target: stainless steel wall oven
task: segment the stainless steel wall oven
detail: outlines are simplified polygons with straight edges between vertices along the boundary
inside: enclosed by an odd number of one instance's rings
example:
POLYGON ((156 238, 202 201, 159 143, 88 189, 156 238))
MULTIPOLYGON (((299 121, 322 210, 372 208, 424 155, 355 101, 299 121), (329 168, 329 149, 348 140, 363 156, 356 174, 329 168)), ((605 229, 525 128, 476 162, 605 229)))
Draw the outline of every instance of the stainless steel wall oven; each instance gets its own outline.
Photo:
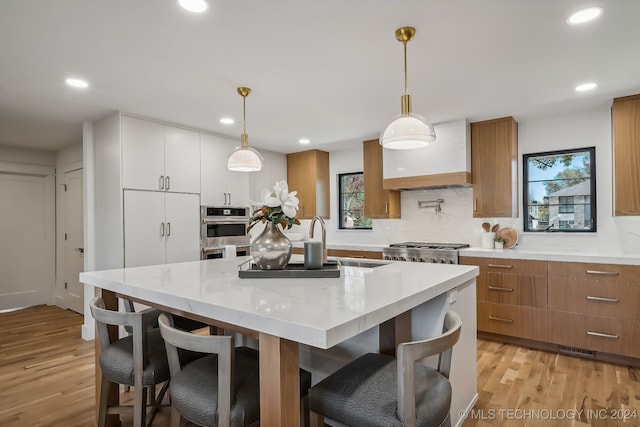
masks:
POLYGON ((250 247, 250 236, 246 229, 249 224, 250 214, 250 208, 246 207, 212 206, 201 206, 201 237, 202 259, 222 258, 225 257, 225 249, 229 245, 235 245, 237 256, 249 255, 250 247))

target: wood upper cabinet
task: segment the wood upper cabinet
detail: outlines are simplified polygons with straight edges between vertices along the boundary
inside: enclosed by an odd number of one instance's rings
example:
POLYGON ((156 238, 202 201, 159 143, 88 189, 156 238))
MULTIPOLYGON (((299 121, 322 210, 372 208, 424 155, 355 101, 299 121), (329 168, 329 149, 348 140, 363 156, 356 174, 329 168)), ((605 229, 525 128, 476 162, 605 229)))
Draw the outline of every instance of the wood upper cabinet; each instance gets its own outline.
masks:
POLYGON ((383 189, 383 149, 378 139, 363 141, 364 208, 365 218, 379 219, 400 218, 401 212, 400 191, 383 189))
POLYGON ((494 217, 518 217, 517 186, 518 123, 511 116, 482 122, 471 123, 471 140, 473 187, 473 217, 477 218, 494 217))
POLYGON ((310 219, 317 215, 325 218, 329 218, 329 206, 330 201, 329 188, 329 153, 321 150, 310 150, 306 151, 287 154, 287 178, 289 191, 298 191, 297 196, 300 200, 298 215, 298 219, 310 219))
POLYGON ((612 135, 613 157, 613 199, 615 216, 631 215, 635 216, 640 215, 640 175, 638 171, 640 167, 640 94, 626 97, 614 99, 612 107, 612 135))

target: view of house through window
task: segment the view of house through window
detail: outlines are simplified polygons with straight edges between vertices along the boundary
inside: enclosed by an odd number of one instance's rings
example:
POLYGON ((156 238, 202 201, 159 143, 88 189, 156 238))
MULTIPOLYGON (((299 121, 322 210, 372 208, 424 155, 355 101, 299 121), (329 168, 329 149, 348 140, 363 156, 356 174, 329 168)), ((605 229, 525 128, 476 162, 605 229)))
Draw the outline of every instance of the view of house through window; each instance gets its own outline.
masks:
POLYGON ((338 174, 339 198, 339 229, 372 229, 372 220, 364 217, 364 177, 362 172, 338 174))
POLYGON ((524 231, 596 232, 595 163, 595 148, 589 148, 558 151, 523 155, 524 204, 527 214, 524 219, 524 231))

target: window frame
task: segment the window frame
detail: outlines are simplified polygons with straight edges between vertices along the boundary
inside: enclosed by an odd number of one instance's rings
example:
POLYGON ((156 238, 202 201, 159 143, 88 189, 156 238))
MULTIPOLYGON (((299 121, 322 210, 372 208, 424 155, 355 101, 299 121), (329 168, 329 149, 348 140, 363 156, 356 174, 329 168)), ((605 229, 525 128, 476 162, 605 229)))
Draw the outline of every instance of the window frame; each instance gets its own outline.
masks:
MULTIPOLYGON (((369 227, 345 227, 343 219, 343 211, 345 210, 343 206, 344 194, 342 186, 343 177, 348 176, 356 175, 360 175, 364 176, 363 170, 358 172, 353 172, 337 173, 337 185, 338 207, 338 230, 372 230, 372 225, 369 227)), ((362 211, 364 219, 364 205, 362 211)), ((364 184, 362 192, 364 195, 364 184)))
MULTIPOLYGON (((530 233, 550 232, 573 233, 597 233, 597 208, 596 185, 596 152, 595 147, 585 147, 583 148, 567 149, 523 154, 522 160, 523 168, 522 182, 523 220, 523 231, 530 233), (559 156, 567 154, 579 153, 588 151, 590 158, 589 178, 590 182, 590 194, 586 198, 589 202, 584 204, 586 210, 588 206, 591 218, 591 229, 564 229, 556 228, 552 225, 545 229, 534 229, 529 226, 529 184, 530 184, 528 163, 530 158, 534 157, 553 156, 559 156)), ((571 211, 575 211, 575 204, 571 205, 574 209, 571 211)), ((558 206, 569 206, 566 204, 562 205, 558 204, 558 206)), ((550 206, 548 204, 539 206, 550 206)), ((565 197, 565 202, 567 196, 558 196, 565 197)))

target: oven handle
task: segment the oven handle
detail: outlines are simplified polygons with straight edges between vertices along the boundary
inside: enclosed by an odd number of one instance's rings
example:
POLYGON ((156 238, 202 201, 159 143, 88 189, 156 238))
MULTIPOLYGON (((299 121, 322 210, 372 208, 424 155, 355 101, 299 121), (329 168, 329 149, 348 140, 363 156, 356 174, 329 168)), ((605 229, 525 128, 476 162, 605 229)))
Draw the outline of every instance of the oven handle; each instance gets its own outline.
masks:
POLYGON ((249 218, 224 218, 224 220, 218 219, 201 218, 201 222, 204 224, 249 224, 249 218))

